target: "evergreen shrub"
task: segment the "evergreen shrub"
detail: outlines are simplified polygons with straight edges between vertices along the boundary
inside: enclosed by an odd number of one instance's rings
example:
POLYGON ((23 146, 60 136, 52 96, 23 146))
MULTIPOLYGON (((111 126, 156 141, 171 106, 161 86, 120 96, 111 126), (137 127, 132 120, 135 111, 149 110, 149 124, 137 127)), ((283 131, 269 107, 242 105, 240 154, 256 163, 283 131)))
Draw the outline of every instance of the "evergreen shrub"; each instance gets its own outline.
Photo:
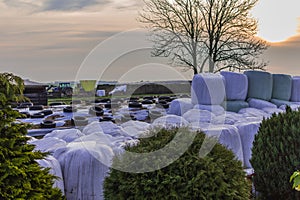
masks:
POLYGON ((275 200, 284 199, 289 200, 299 199, 298 193, 292 187, 293 184, 289 181, 291 174, 298 169, 300 169, 300 111, 294 111, 288 106, 285 113, 273 114, 271 118, 263 120, 254 141, 253 145, 251 163, 255 171, 254 182, 255 189, 258 191, 260 199, 270 199, 275 200))
POLYGON ((22 94, 24 87, 22 80, 18 77, 8 73, 2 73, 0 76, 0 199, 51 199, 55 200, 64 199, 60 190, 56 188, 52 188, 55 178, 53 175, 49 174, 49 169, 45 169, 38 165, 36 161, 38 159, 43 159, 47 154, 35 151, 33 145, 29 145, 27 142, 30 138, 26 137, 27 131, 27 126, 20 123, 16 123, 16 118, 20 117, 20 113, 11 109, 8 102, 14 102, 22 99, 22 94))
MULTIPOLYGON (((133 173, 121 171, 111 168, 109 175, 106 179, 104 185, 104 189, 105 199, 239 199, 244 200, 250 198, 250 189, 249 184, 245 178, 245 174, 242 167, 241 162, 237 160, 232 152, 228 150, 220 144, 216 144, 207 156, 200 158, 199 151, 206 135, 202 133, 198 132, 188 149, 176 160, 168 166, 155 171, 142 173, 133 173)), ((143 153, 152 152, 160 149, 169 144, 178 132, 180 132, 179 139, 186 143, 184 134, 193 134, 186 128, 180 130, 176 129, 168 130, 163 129, 157 132, 150 133, 151 137, 140 139, 140 143, 136 146, 125 148, 128 152, 143 153)), ((114 157, 113 166, 116 166, 122 159, 122 163, 130 162, 125 155, 126 151, 123 155, 114 157)), ((141 158, 136 165, 141 166, 149 164, 148 160, 141 158)), ((161 160, 150 161, 159 164, 166 158, 162 157, 161 160)), ((174 152, 178 146, 174 144, 174 152)))

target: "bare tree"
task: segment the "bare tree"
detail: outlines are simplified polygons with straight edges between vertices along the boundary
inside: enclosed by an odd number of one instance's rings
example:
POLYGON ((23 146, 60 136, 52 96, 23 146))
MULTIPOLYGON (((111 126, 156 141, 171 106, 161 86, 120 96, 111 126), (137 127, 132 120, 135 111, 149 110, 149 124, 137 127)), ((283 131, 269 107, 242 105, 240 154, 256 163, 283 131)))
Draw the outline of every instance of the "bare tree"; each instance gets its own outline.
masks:
POLYGON ((250 15, 249 11, 254 7, 258 0, 145 0, 145 7, 140 14, 140 21, 144 23, 151 31, 154 44, 154 49, 153 54, 156 56, 171 56, 172 60, 177 63, 183 64, 193 69, 194 73, 203 72, 205 64, 209 63, 208 72, 216 72, 228 68, 232 70, 259 69, 263 69, 267 64, 263 61, 259 61, 259 57, 268 46, 265 42, 254 36, 257 32, 257 21, 250 15))
POLYGON ((140 21, 146 24, 153 34, 154 47, 153 56, 171 56, 173 61, 177 61, 178 63, 186 65, 193 69, 194 73, 198 73, 198 67, 202 49, 200 44, 203 25, 202 26, 201 11, 195 6, 197 1, 198 0, 176 0, 172 1, 164 0, 146 0, 144 9, 140 15, 141 16, 140 21))

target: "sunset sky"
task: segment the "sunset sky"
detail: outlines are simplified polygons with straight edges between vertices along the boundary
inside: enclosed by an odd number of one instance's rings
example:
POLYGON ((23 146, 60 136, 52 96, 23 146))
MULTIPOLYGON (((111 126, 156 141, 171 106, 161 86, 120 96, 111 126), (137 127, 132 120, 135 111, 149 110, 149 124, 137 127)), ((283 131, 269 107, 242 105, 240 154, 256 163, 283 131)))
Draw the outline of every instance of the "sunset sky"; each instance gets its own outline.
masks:
MULTIPOLYGON (((140 79, 171 79, 180 78, 181 74, 173 71, 166 66, 152 65, 148 63, 162 62, 156 59, 147 58, 151 44, 145 40, 145 36, 136 28, 142 28, 141 24, 137 22, 138 12, 143 6, 142 0, 0 0, 0 62, 0 72, 12 72, 22 77, 37 81, 44 82, 59 80, 74 80, 79 77, 83 79, 136 79, 132 74, 139 74, 145 72, 143 77, 139 76, 140 79), (90 63, 94 64, 96 58, 98 68, 105 67, 96 71, 90 71, 85 74, 90 63), (140 67, 133 68, 127 65, 135 65, 140 67), (116 76, 110 75, 113 73, 120 74, 116 76), (112 69, 107 69, 108 64, 112 69), (101 75, 106 73, 105 78, 101 75), (129 60, 134 62, 129 64, 129 60), (148 70, 152 66, 153 70, 148 70), (174 72, 174 76, 169 75, 174 72)), ((296 0, 275 1, 271 0, 261 0, 252 13, 259 20, 259 31, 258 36, 270 42, 271 46, 264 54, 264 58, 268 61, 267 71, 274 73, 284 73, 294 75, 300 75, 300 1, 296 0)), ((183 73, 187 78, 191 78, 193 72, 183 73)))

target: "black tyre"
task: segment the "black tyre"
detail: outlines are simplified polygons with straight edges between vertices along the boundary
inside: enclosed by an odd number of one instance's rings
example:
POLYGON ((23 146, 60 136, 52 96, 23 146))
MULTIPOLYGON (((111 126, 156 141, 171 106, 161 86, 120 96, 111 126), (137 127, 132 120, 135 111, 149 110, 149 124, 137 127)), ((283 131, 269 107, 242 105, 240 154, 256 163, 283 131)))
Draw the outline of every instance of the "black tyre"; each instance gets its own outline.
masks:
POLYGON ((70 106, 68 106, 64 108, 63 111, 64 112, 68 113, 72 113, 77 111, 77 108, 70 106))
POLYGON ((44 106, 42 105, 32 105, 34 106, 30 106, 29 109, 31 111, 43 110, 44 108, 44 106))
POLYGON ((73 89, 71 88, 66 88, 64 91, 64 95, 68 96, 69 97, 73 95, 73 89))
POLYGON ((115 123, 115 122, 114 118, 109 116, 104 116, 106 117, 102 117, 98 120, 101 122, 106 122, 110 121, 114 123, 115 123))
POLYGON ((40 124, 41 128, 56 128, 56 123, 54 121, 50 120, 45 120, 47 121, 44 121, 40 124))
POLYGON ((111 99, 106 98, 104 99, 97 99, 96 98, 95 103, 106 103, 111 102, 111 99))
POLYGON ((144 100, 140 103, 147 105, 153 104, 153 100, 144 100))
POLYGON ((88 125, 88 119, 86 117, 82 116, 74 116, 71 120, 72 125, 79 126, 84 126, 88 125))
POLYGON ((143 98, 145 100, 154 100, 154 97, 152 96, 148 96, 143 98))
POLYGON ((129 102, 128 107, 131 108, 142 108, 142 103, 136 102, 129 102))
POLYGON ((51 110, 44 110, 39 113, 42 113, 46 116, 53 114, 53 111, 51 110))
POLYGON ((92 115, 99 116, 103 116, 104 112, 102 108, 99 106, 93 106, 95 107, 91 107, 89 110, 89 114, 92 115))
POLYGON ((65 105, 65 103, 63 102, 54 102, 49 104, 50 107, 55 106, 65 105))
POLYGON ((35 113, 34 115, 33 113, 30 117, 33 119, 45 118, 44 117, 46 116, 42 113, 35 113))
POLYGON ((171 99, 171 97, 167 96, 161 96, 157 99, 160 101, 161 100, 168 101, 168 103, 171 99))

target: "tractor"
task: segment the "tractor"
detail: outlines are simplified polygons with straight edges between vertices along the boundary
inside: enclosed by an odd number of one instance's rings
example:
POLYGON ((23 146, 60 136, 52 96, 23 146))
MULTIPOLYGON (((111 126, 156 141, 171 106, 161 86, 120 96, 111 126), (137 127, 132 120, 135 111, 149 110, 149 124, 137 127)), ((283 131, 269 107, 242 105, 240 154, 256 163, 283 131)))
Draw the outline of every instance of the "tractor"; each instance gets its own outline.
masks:
POLYGON ((61 98, 61 97, 65 96, 68 97, 72 97, 73 93, 73 88, 72 88, 70 83, 68 82, 62 82, 58 84, 58 86, 53 85, 49 85, 49 87, 47 89, 48 96, 61 98))

